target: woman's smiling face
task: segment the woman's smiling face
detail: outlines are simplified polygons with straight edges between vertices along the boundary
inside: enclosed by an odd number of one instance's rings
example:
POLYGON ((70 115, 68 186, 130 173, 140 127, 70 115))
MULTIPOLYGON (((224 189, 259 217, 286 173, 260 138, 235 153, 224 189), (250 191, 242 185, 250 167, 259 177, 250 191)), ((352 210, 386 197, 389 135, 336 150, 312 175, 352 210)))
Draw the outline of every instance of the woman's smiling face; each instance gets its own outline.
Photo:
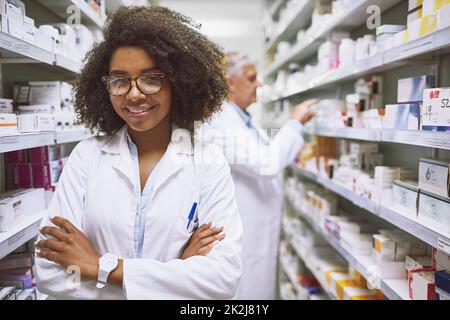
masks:
MULTIPOLYGON (((167 77, 163 77, 160 92, 153 94, 145 94, 138 89, 135 81, 131 86, 129 92, 120 96, 115 96, 110 93, 111 102, 115 111, 126 123, 131 130, 138 132, 144 132, 152 129, 159 125, 165 124, 169 124, 170 120, 171 102, 171 85, 167 77)), ((134 79, 142 75, 155 73, 158 74, 164 73, 158 67, 154 60, 144 49, 137 47, 121 47, 116 50, 112 56, 109 68, 109 76, 129 77, 134 79)))

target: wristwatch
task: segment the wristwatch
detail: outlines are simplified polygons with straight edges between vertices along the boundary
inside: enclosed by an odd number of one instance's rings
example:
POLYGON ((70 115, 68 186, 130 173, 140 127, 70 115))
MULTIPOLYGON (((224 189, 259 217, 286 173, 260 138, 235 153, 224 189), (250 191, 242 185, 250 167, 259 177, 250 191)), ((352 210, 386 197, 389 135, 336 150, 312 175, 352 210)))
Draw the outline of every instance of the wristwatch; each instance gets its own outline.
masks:
POLYGON ((99 260, 98 280, 97 283, 96 287, 100 289, 105 287, 109 274, 117 268, 118 264, 118 257, 110 253, 106 253, 106 254, 102 256, 99 260))

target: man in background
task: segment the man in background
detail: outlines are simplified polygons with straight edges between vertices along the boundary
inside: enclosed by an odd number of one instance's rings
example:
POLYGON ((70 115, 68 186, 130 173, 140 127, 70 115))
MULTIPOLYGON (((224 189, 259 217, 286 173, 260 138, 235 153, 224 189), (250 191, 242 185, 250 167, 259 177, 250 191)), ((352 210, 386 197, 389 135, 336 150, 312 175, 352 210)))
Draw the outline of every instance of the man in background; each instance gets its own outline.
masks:
POLYGON ((257 89, 263 84, 258 80, 255 62, 243 53, 233 52, 227 54, 227 79, 229 90, 229 101, 224 104, 222 111, 203 127, 202 133, 206 143, 213 143, 222 149, 230 165, 236 191, 236 197, 244 228, 242 248, 243 272, 235 299, 244 300, 270 300, 276 298, 277 258, 280 236, 283 203, 282 174, 285 167, 292 163, 304 143, 302 135, 303 125, 310 120, 313 115, 310 107, 318 101, 310 100, 294 107, 290 118, 272 140, 260 127, 246 110, 251 105, 256 102, 257 89))

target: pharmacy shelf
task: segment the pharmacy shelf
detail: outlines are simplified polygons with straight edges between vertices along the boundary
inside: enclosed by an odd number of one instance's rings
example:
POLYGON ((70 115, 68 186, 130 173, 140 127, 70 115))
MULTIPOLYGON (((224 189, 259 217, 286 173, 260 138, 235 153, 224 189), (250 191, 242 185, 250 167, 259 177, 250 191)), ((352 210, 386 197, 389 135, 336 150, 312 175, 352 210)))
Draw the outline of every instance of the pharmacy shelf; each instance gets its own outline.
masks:
POLYGON ((450 150, 450 132, 442 132, 420 131, 412 131, 390 130, 382 130, 381 135, 381 142, 387 142, 396 143, 434 148, 441 149, 450 150))
MULTIPOLYGON (((371 279, 370 266, 377 266, 371 255, 366 255, 354 254, 344 248, 334 239, 328 235, 306 214, 291 204, 293 203, 286 197, 288 203, 295 211, 298 215, 308 222, 308 223, 314 230, 318 234, 325 240, 354 268, 367 279, 371 279)), ((408 284, 406 279, 380 279, 380 289, 389 300, 410 300, 408 293, 408 284)))
POLYGON ((58 144, 68 143, 80 141, 86 139, 90 137, 92 137, 92 135, 88 129, 83 129, 85 130, 62 131, 57 131, 55 134, 55 142, 58 144))
POLYGON ((34 45, 10 35, 1 31, 0 32, 0 54, 2 62, 3 63, 20 61, 25 62, 30 62, 43 63, 53 65, 55 58, 54 54, 34 45))
POLYGON ((303 261, 305 265, 311 272, 319 283, 321 287, 323 292, 331 299, 333 300, 337 300, 337 297, 331 292, 327 289, 327 285, 322 281, 320 275, 319 275, 317 270, 311 265, 308 258, 304 253, 302 249, 297 245, 296 241, 292 240, 295 239, 295 235, 285 227, 284 229, 286 234, 288 235, 288 240, 291 245, 294 249, 299 258, 303 261))
POLYGON ((351 3, 348 8, 332 16, 325 22, 313 30, 309 30, 307 38, 304 42, 298 44, 293 47, 291 53, 281 60, 273 63, 266 72, 265 77, 269 77, 273 75, 279 70, 291 62, 304 60, 316 52, 320 46, 331 32, 336 29, 355 27, 363 25, 367 19, 367 8, 372 5, 376 5, 384 12, 400 2, 402 0, 358 0, 351 3))
POLYGON ((371 129, 342 128, 330 129, 324 128, 320 128, 313 131, 307 131, 306 133, 310 135, 327 137, 331 137, 345 139, 359 140, 377 142, 381 142, 381 130, 371 129))
POLYGON ((316 179, 317 182, 327 189, 332 191, 340 196, 345 198, 350 201, 355 205, 373 214, 377 214, 377 204, 371 200, 362 196, 358 195, 344 185, 329 179, 318 176, 316 179))
POLYGON ((4 135, 0 136, 0 153, 38 147, 52 145, 55 143, 55 132, 45 132, 41 133, 9 135, 4 135))
POLYGON ((0 259, 1 259, 25 243, 31 239, 37 236, 40 223, 45 214, 45 211, 42 211, 29 216, 24 219, 10 230, 6 232, 0 232, 0 259))
POLYGON ((433 148, 446 150, 450 150, 450 132, 437 132, 425 131, 403 130, 398 130, 382 129, 384 130, 370 129, 342 128, 337 129, 331 128, 321 128, 314 130, 306 131, 307 134, 315 136, 333 137, 336 138, 358 140, 376 142, 380 142, 402 144, 433 148))
POLYGON ((305 27, 307 23, 311 20, 311 16, 314 8, 314 1, 310 0, 305 0, 303 4, 296 9, 296 11, 291 13, 289 20, 285 22, 285 28, 273 36, 271 40, 268 42, 266 50, 268 51, 272 51, 278 43, 284 40, 288 40, 295 36, 299 30, 305 27))
POLYGON ((59 144, 75 142, 83 140, 92 136, 89 130, 85 129, 80 130, 64 131, 57 131, 37 133, 24 134, 10 135, 0 135, 0 153, 32 148, 44 146, 52 145, 56 143, 59 144))
POLYGON ((280 265, 282 269, 287 276, 289 280, 289 281, 296 291, 298 296, 299 295, 305 290, 299 285, 299 284, 297 280, 296 274, 294 270, 288 266, 288 264, 283 257, 280 257, 280 265))
POLYGON ((400 213, 393 210, 383 205, 378 205, 372 201, 356 194, 342 185, 332 180, 318 176, 313 173, 300 169, 295 166, 292 166, 293 170, 302 176, 316 182, 324 187, 349 200, 354 204, 392 224, 421 240, 436 248, 440 247, 444 243, 450 244, 450 236, 440 233, 439 231, 430 229, 417 221, 404 216, 400 213))
POLYGON ((73 61, 66 57, 45 50, 39 47, 22 40, 0 31, 0 63, 32 63, 43 64, 46 66, 51 67, 56 66, 60 68, 64 71, 69 71, 71 75, 80 73, 81 69, 81 63, 73 61))
POLYGON ((65 21, 73 14, 73 11, 68 11, 69 7, 74 5, 80 9, 81 17, 81 23, 87 26, 91 27, 95 26, 96 27, 103 28, 105 24, 106 19, 101 17, 100 14, 96 13, 84 0, 57 0, 59 1, 51 0, 36 0, 51 11, 59 17, 65 21))
POLYGON ((54 63, 56 66, 69 71, 75 74, 80 74, 81 70, 81 62, 78 62, 66 57, 56 53, 55 58, 55 63, 54 63))
POLYGON ((416 219, 407 217, 386 206, 382 205, 378 207, 378 216, 405 231, 413 235, 419 239, 423 241, 436 248, 440 247, 440 244, 445 243, 450 244, 450 235, 445 235, 435 230, 430 229, 419 222, 416 219))
POLYGON ((355 80, 365 75, 374 74, 391 70, 399 67, 408 64, 408 59, 429 55, 431 53, 443 53, 449 51, 450 43, 450 27, 435 32, 425 37, 386 51, 356 62, 351 65, 330 71, 313 79, 304 86, 266 102, 267 103, 272 103, 279 100, 288 99, 300 94, 304 94, 312 91, 329 87, 346 81, 355 80))

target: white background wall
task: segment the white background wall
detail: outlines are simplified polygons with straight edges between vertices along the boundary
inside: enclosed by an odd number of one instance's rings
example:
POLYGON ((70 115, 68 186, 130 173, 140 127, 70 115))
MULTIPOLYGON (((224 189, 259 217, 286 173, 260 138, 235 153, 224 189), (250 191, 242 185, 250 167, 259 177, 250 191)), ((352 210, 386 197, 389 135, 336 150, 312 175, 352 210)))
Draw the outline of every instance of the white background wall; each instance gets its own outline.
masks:
MULTIPOLYGON (((248 54, 257 61, 260 77, 264 61, 263 34, 263 24, 264 4, 264 0, 160 0, 159 4, 170 8, 191 17, 197 23, 202 24, 201 31, 220 46, 226 51, 240 51, 248 54)), ((250 107, 250 111, 257 117, 259 116, 259 105, 250 107)))

